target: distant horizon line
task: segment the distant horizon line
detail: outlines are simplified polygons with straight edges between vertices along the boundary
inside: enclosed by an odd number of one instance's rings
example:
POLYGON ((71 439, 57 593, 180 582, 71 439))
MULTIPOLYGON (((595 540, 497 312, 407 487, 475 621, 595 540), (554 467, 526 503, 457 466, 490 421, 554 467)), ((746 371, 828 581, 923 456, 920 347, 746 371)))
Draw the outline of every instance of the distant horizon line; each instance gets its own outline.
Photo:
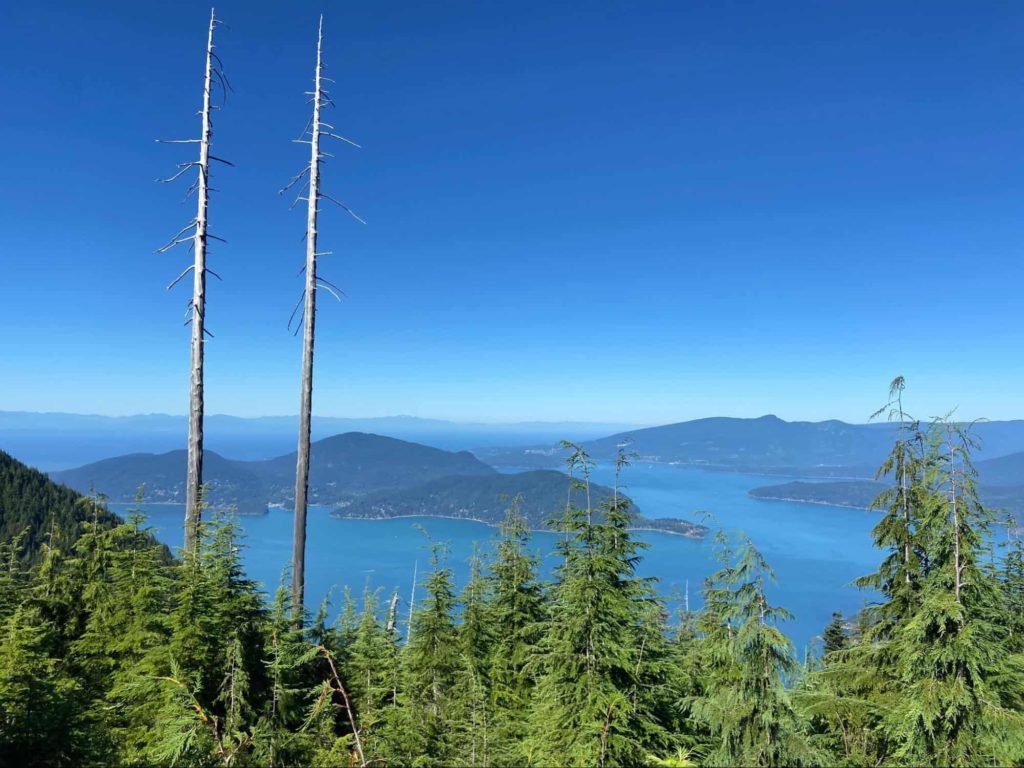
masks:
MULTIPOLYGON (((510 426, 528 424, 585 424, 636 427, 658 426, 664 423, 679 423, 677 422, 656 422, 646 423, 630 421, 610 421, 589 419, 533 420, 496 421, 466 420, 428 416, 418 416, 402 413, 370 416, 342 416, 331 414, 313 414, 314 419, 319 418, 358 421, 397 419, 443 422, 455 424, 491 426, 510 426)), ((127 414, 109 414, 89 412, 62 411, 14 410, 0 409, 0 416, 14 414, 48 416, 72 416, 111 419, 127 419, 147 417, 187 418, 188 414, 153 411, 127 414)), ((268 414, 256 416, 244 416, 227 413, 206 413, 204 418, 224 417, 242 420, 277 419, 298 419, 298 414, 268 414)))
MULTIPOLYGON (((464 421, 431 416, 414 416, 410 414, 389 414, 381 416, 337 416, 333 414, 313 414, 313 419, 343 419, 349 421, 377 421, 385 419, 408 419, 418 421, 439 421, 454 424, 478 424, 486 426, 495 426, 525 424, 611 424, 625 426, 656 426, 662 422, 647 424, 630 421, 607 421, 600 419, 523 419, 515 421, 481 421, 470 419, 464 421)), ((33 411, 0 409, 0 416, 14 414, 37 416, 79 416, 98 419, 135 419, 156 416, 162 416, 171 419, 187 419, 189 414, 171 414, 161 411, 152 411, 130 414, 108 414, 86 413, 75 411, 33 411)), ((299 419, 299 414, 265 414, 261 416, 240 416, 236 414, 217 413, 204 415, 206 419, 221 417, 254 421, 258 419, 299 419)))
MULTIPOLYGON (((771 418, 787 423, 823 423, 832 421, 853 425, 883 424, 884 420, 847 421, 841 418, 811 419, 788 419, 770 413, 757 416, 737 416, 723 415, 703 416, 686 419, 654 422, 608 421, 580 419, 501 421, 458 420, 447 418, 401 414, 370 416, 343 416, 323 414, 314 414, 314 419, 327 419, 351 421, 367 421, 404 420, 428 422, 440 422, 458 426, 510 427, 536 425, 585 425, 631 429, 642 429, 665 426, 709 419, 730 419, 750 421, 771 418)), ((163 417, 171 419, 186 419, 188 414, 175 414, 163 412, 150 412, 119 415, 65 411, 0 410, 0 415, 66 416, 116 420, 125 420, 152 417, 163 417)), ((226 413, 213 413, 206 415, 207 419, 220 417, 248 421, 280 419, 298 419, 298 414, 271 414, 259 416, 242 416, 226 413)), ((1022 417, 1021 418, 981 419, 976 421, 1022 421, 1022 417)))

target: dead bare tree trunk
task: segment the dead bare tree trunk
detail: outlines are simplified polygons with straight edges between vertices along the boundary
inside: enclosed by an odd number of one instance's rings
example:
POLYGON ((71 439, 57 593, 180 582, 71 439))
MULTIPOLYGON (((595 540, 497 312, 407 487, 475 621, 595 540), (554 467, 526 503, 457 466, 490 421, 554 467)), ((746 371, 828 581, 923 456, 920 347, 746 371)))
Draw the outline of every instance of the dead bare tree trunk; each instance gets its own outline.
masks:
POLYGON ((312 403, 313 369, 317 280, 317 232, 319 195, 321 82, 322 66, 322 15, 318 31, 317 55, 313 99, 313 114, 311 124, 311 156, 309 168, 309 189, 307 197, 307 211, 303 346, 294 520, 293 545, 293 614, 301 620, 304 598, 304 570, 312 403))
POLYGON ((389 636, 396 631, 397 621, 396 623, 398 599, 399 599, 397 589, 392 595, 390 601, 387 616, 386 632, 389 636))
POLYGON ((410 642, 413 623, 415 599, 415 595, 417 583, 418 559, 414 561, 414 569, 410 591, 409 607, 406 636, 406 644, 410 642))
POLYGON ((209 168, 211 159, 229 163, 210 154, 212 131, 211 111, 211 92, 215 76, 226 93, 229 88, 226 78, 213 61, 219 59, 214 52, 213 37, 218 20, 211 8, 206 51, 200 138, 169 141, 164 143, 199 143, 199 160, 180 164, 178 173, 162 182, 172 182, 192 167, 198 170, 197 178, 186 194, 197 192, 197 215, 158 252, 164 252, 181 243, 190 242, 194 252, 194 261, 168 286, 168 290, 192 271, 193 278, 193 294, 186 310, 186 321, 191 323, 191 356, 189 386, 189 418, 187 455, 186 501, 184 547, 186 552, 193 551, 196 545, 202 502, 204 395, 204 339, 209 334, 205 322, 207 273, 214 274, 206 265, 208 238, 221 239, 208 233, 209 168))
POLYGON ((194 237, 194 254, 190 382, 185 535, 185 550, 192 551, 195 546, 200 515, 203 456, 204 386, 204 340, 206 289, 206 262, 209 165, 209 151, 211 134, 210 109, 213 50, 214 13, 211 9, 206 60, 202 116, 202 135, 200 145, 197 222, 194 237))
POLYGON ((300 192, 292 206, 304 199, 307 203, 305 287, 293 314, 302 306, 303 346, 293 537, 293 583, 292 610, 297 620, 302 621, 304 596, 304 571, 309 478, 316 302, 318 289, 323 288, 340 301, 340 290, 318 273, 317 258, 330 253, 317 251, 319 201, 327 200, 341 207, 358 221, 364 223, 351 209, 321 190, 320 179, 321 164, 328 155, 320 150, 321 139, 325 137, 335 138, 358 147, 354 142, 332 132, 335 127, 323 121, 321 114, 323 107, 334 104, 324 86, 322 47, 323 19, 321 15, 318 29, 317 56, 313 91, 308 93, 313 105, 313 113, 307 128, 297 142, 310 144, 310 163, 281 190, 282 194, 308 175, 308 179, 299 189, 307 189, 305 197, 300 192))

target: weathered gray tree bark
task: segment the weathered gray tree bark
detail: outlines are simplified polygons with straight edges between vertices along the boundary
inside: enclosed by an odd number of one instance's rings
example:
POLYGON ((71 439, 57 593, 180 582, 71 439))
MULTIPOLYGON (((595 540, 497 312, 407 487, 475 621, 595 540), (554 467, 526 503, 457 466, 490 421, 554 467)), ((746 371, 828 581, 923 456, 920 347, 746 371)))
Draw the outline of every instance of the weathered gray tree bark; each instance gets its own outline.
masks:
POLYGON ((231 166, 229 161, 211 155, 212 119, 211 90, 215 79, 224 91, 225 98, 230 86, 225 75, 214 62, 220 63, 213 46, 214 29, 219 22, 211 8, 206 51, 200 137, 195 139, 156 140, 163 144, 200 144, 199 160, 178 163, 178 171, 168 178, 158 180, 162 183, 173 182, 192 169, 197 169, 197 176, 185 196, 197 192, 197 215, 156 252, 163 253, 188 242, 194 251, 194 260, 167 287, 168 291, 191 272, 193 277, 193 294, 185 310, 186 324, 191 323, 191 355, 189 385, 189 422, 187 442, 187 463, 184 547, 187 553, 195 549, 202 504, 204 390, 203 381, 205 336, 211 335, 206 327, 206 273, 218 276, 207 267, 208 239, 224 240, 208 232, 208 212, 210 161, 215 160, 231 166))
POLYGON ((397 608, 399 596, 397 590, 392 593, 387 614, 386 632, 390 635, 396 631, 397 623, 397 608))
POLYGON ((293 547, 293 615, 301 622, 303 615, 305 550, 308 497, 315 332, 317 293, 320 287, 340 301, 340 290, 318 272, 317 259, 330 253, 317 251, 319 201, 326 200, 339 206, 360 223, 366 223, 348 207, 321 189, 320 163, 331 154, 320 151, 321 138, 334 138, 357 147, 356 143, 333 132, 335 127, 322 120, 323 107, 334 104, 323 84, 328 79, 323 76, 322 42, 323 19, 321 15, 318 32, 316 65, 313 92, 307 92, 313 105, 313 114, 298 143, 310 143, 310 162, 282 189, 281 194, 298 184, 300 190, 307 190, 304 198, 300 191, 292 206, 304 199, 307 203, 305 286, 302 296, 293 311, 292 317, 302 305, 303 348, 296 478, 293 547), (310 139, 304 138, 308 131, 310 139), (307 176, 305 183, 299 184, 307 176))
POLYGON ((198 206, 194 236, 194 248, 190 382, 187 456, 186 505, 184 547, 187 552, 195 549, 202 504, 201 495, 203 467, 204 379, 207 223, 208 193, 211 128, 211 86, 213 67, 213 37, 216 16, 211 8, 205 69, 197 194, 198 206))
POLYGON ((317 229, 320 193, 319 186, 322 89, 322 16, 318 31, 317 56, 313 97, 313 114, 311 122, 311 156, 309 168, 309 188, 307 198, 307 211, 303 347, 295 499, 293 543, 293 615, 301 621, 304 601, 304 571, 310 450, 317 279, 317 229))

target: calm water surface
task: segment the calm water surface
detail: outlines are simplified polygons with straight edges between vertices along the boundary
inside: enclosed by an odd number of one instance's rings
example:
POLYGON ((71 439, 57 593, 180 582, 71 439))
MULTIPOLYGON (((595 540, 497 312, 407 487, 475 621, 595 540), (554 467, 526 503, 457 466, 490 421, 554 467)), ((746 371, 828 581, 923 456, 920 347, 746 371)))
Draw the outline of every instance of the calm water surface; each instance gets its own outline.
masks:
MULTIPOLYGON (((771 589, 771 599, 795 613, 795 619, 782 625, 800 652, 823 629, 834 609, 852 613, 870 596, 851 586, 850 581, 875 569, 881 554, 872 548, 869 532, 878 516, 861 510, 753 499, 746 494, 750 488, 783 480, 753 475, 728 474, 660 465, 637 464, 625 472, 627 491, 648 517, 681 517, 749 536, 775 569, 778 581, 771 589)), ((373 521, 332 519, 327 508, 311 507, 308 520, 307 563, 307 596, 313 608, 328 593, 337 609, 344 584, 358 594, 366 584, 387 594, 397 588, 406 606, 416 567, 421 577, 429 566, 428 543, 421 526, 433 540, 450 544, 448 560, 461 585, 469 573, 466 561, 476 544, 486 551, 497 530, 477 522, 432 518, 400 519, 373 521)), ((641 575, 657 577, 660 591, 676 606, 689 586, 691 608, 700 606, 699 589, 703 578, 716 569, 712 536, 701 542, 667 534, 640 532, 639 537, 649 544, 639 569, 641 575)), ((272 508, 266 516, 239 518, 246 535, 245 561, 250 576, 273 590, 291 554, 292 514, 288 511, 272 508)), ((172 547, 181 546, 183 508, 179 505, 151 505, 144 508, 160 539, 172 547)), ((545 573, 554 566, 555 534, 536 533, 532 546, 544 559, 545 573)), ((610 484, 611 467, 598 466, 594 480, 610 484)), ((113 509, 123 514, 130 505, 112 504, 113 509)))

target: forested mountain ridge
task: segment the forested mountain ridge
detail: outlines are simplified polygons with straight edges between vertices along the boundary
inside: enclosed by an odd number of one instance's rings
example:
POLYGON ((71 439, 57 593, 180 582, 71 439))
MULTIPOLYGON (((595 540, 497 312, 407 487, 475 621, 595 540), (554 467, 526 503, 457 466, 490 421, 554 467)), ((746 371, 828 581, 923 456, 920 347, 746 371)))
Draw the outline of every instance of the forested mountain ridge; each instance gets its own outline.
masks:
MULTIPOLYGON (((105 459, 82 467, 49 473, 52 479, 82 492, 94 489, 103 494, 111 501, 124 503, 133 500, 140 485, 144 485, 146 500, 152 503, 184 503, 186 454, 184 449, 161 454, 139 453, 105 459)), ((241 513, 259 513, 265 511, 266 500, 261 479, 241 463, 227 459, 208 449, 204 454, 208 503, 217 506, 235 505, 241 513)))
MULTIPOLYGON (((310 483, 312 503, 333 505, 367 492, 408 487, 439 478, 454 475, 490 475, 497 471, 466 452, 454 453, 396 439, 362 433, 346 433, 321 440, 313 444, 310 483)), ((185 451, 179 450, 161 454, 133 454, 107 459, 81 467, 51 473, 52 478, 80 490, 94 487, 113 501, 124 502, 132 500, 140 483, 146 483, 146 498, 152 502, 184 502, 185 451)), ((241 513, 262 513, 268 504, 288 504, 294 497, 294 453, 262 461, 235 461, 206 450, 204 454, 204 476, 207 487, 207 503, 216 506, 236 505, 241 513)))
MULTIPOLYGON (((450 452, 405 441, 363 433, 348 433, 323 439, 313 445, 310 475, 310 503, 335 507, 338 517, 386 518, 400 516, 441 516, 479 520, 496 526, 502 520, 511 498, 517 497, 531 528, 546 528, 546 520, 565 506, 568 479, 564 473, 550 470, 503 475, 468 452, 450 452)), ((185 451, 162 454, 136 454, 108 459, 75 469, 51 473, 53 478, 79 490, 95 489, 117 503, 132 501, 141 483, 145 485, 146 501, 183 503, 185 495, 185 451)), ((207 503, 214 507, 232 507, 243 514, 264 514, 268 504, 290 506, 294 499, 294 453, 259 462, 232 461, 207 450, 204 463, 207 503)), ((636 525, 696 538, 705 536, 707 528, 682 519, 647 520, 633 507, 636 525)), ((612 496, 612 489, 593 483, 591 487, 595 500, 612 496)))
MULTIPOLYGON (((366 433, 352 432, 321 439, 312 446, 309 482, 315 503, 334 504, 356 495, 391 489, 407 488, 448 476, 489 476, 497 472, 467 451, 451 452, 407 441, 366 433)), ((273 502, 289 501, 294 493, 296 453, 289 454, 258 462, 239 462, 260 478, 273 502)))

